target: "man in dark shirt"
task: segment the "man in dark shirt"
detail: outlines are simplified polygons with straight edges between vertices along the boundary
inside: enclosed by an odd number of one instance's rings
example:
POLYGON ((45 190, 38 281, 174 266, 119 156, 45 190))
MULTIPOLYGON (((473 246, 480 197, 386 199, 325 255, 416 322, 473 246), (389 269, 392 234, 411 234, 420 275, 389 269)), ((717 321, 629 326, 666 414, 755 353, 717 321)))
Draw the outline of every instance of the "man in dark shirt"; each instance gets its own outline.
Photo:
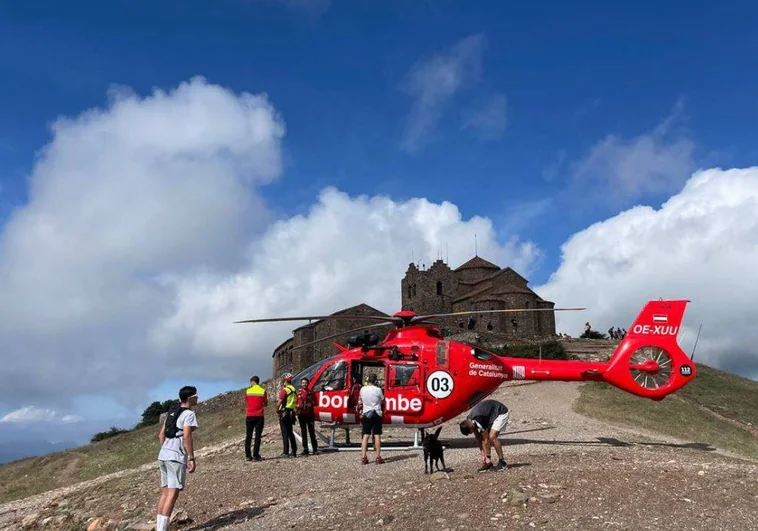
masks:
POLYGON ((462 435, 468 435, 473 432, 482 452, 482 466, 477 470, 483 472, 494 468, 490 456, 492 445, 494 447, 499 459, 496 470, 506 470, 508 465, 504 458, 501 444, 498 436, 508 423, 509 411, 505 405, 495 400, 485 400, 476 405, 470 412, 466 419, 459 424, 462 435))

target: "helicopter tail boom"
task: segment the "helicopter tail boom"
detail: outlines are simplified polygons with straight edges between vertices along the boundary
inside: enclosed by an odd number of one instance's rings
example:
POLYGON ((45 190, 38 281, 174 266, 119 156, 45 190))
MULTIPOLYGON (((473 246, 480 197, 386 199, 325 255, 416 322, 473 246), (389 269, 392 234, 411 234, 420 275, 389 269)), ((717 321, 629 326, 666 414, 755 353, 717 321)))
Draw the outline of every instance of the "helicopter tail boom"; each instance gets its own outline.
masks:
POLYGON ((638 396, 655 400, 660 400, 687 384, 696 374, 695 366, 678 345, 677 338, 687 301, 651 301, 647 303, 635 320, 629 332, 617 347, 608 362, 568 361, 502 358, 508 379, 579 381, 603 381, 638 396))

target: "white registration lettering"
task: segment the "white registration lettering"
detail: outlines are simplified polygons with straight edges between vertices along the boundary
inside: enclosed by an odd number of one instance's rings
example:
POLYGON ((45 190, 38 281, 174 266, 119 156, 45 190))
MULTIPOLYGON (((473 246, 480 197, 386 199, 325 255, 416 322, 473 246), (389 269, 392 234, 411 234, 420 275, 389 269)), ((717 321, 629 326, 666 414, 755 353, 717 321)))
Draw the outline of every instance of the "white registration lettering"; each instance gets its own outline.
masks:
POLYGON ((633 331, 635 334, 650 335, 677 335, 679 327, 675 326, 653 325, 638 325, 640 324, 634 326, 633 331))

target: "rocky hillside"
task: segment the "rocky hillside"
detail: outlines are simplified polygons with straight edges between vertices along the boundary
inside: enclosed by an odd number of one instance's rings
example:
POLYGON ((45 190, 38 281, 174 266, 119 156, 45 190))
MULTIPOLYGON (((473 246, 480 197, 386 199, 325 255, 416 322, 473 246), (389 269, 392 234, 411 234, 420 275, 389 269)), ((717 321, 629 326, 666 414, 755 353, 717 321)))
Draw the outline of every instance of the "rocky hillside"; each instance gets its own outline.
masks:
MULTIPOLYGON (((172 529, 201 530, 268 528, 443 530, 479 528, 594 529, 755 529, 755 515, 758 510, 758 467, 758 440, 749 430, 758 411, 758 384, 700 366, 701 376, 681 393, 656 404, 598 384, 509 382, 494 395, 509 406, 513 417, 502 439, 510 470, 477 474, 478 454, 472 439, 461 436, 455 418, 444 426, 446 473, 424 474, 423 458, 417 451, 385 451, 386 464, 362 466, 357 452, 329 453, 297 459, 278 459, 282 440, 272 414, 264 432, 263 463, 244 461, 240 392, 234 392, 211 399, 197 408, 204 445, 198 452, 198 469, 179 499, 172 529)), ((0 507, 0 529, 153 529, 158 492, 157 445, 154 428, 146 434, 133 433, 111 439, 107 452, 126 463, 120 468, 104 459, 99 444, 0 467, 0 484, 8 502, 0 507), (92 470, 94 460, 103 472, 82 478, 82 470, 92 470), (124 458, 138 443, 142 453, 124 458), (68 486, 56 489, 47 475, 68 486), (27 491, 12 490, 19 481, 27 491)), ((410 441, 410 431, 387 429, 385 441, 410 441)))

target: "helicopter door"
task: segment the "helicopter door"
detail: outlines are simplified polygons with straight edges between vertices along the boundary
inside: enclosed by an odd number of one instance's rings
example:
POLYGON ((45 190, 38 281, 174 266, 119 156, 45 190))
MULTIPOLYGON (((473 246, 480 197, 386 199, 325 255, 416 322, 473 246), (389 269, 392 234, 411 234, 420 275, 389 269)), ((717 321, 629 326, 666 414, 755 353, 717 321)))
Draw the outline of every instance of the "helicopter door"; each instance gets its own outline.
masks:
POLYGON ((327 366, 319 376, 312 388, 316 395, 316 404, 318 408, 318 420, 325 422, 337 421, 343 415, 347 408, 348 404, 349 395, 347 387, 347 375, 348 365, 347 361, 342 360, 334 362, 327 366))
POLYGON ((391 424, 405 424, 405 417, 422 415, 424 399, 421 384, 421 369, 417 363, 394 363, 390 362, 388 366, 388 375, 385 388, 385 407, 391 424))

